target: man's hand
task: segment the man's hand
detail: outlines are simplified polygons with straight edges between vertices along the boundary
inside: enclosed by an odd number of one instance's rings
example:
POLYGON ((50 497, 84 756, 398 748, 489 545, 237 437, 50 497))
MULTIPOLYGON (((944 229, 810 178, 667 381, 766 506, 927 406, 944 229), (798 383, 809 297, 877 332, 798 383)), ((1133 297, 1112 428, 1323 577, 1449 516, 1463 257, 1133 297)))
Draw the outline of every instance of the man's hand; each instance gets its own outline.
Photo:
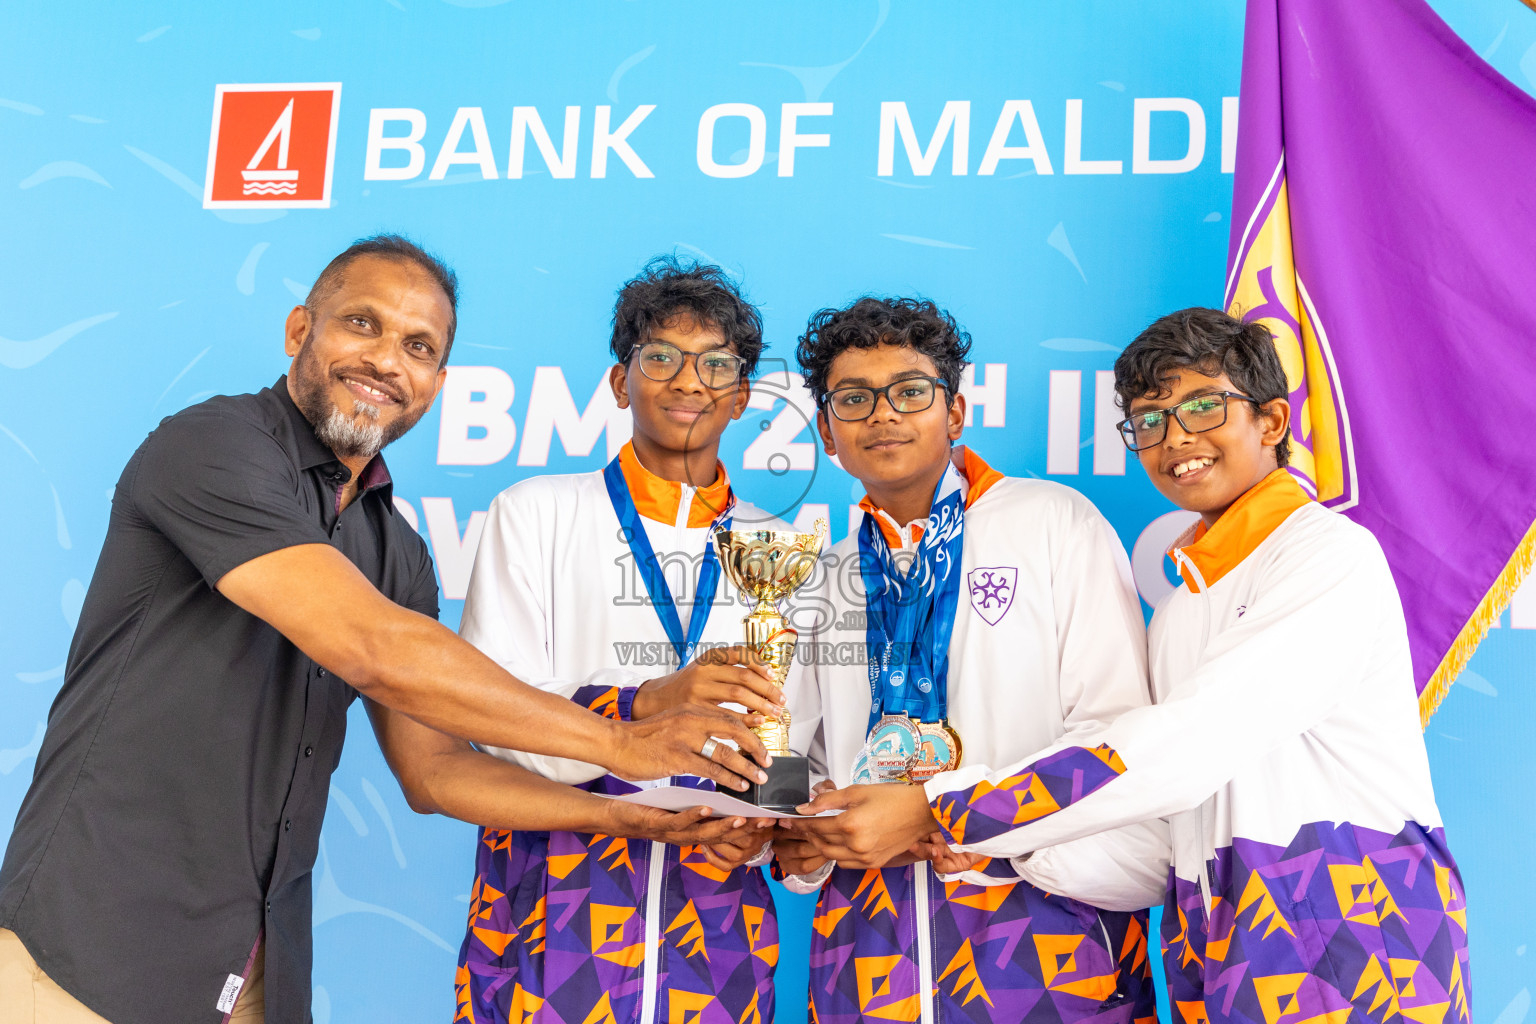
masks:
POLYGON ((878 784, 855 786, 819 794, 809 803, 796 808, 801 815, 813 815, 825 810, 842 809, 842 814, 822 818, 784 819, 790 828, 810 841, 821 856, 849 868, 881 868, 895 858, 905 855, 913 845, 933 833, 937 827, 922 787, 913 785, 878 784))
POLYGON ((783 693, 773 677, 772 671, 751 647, 740 645, 727 648, 709 648, 677 672, 646 681, 635 693, 631 709, 631 720, 640 721, 668 708, 686 704, 709 706, 734 703, 771 719, 777 719, 783 712, 783 693))
POLYGON ((699 753, 710 736, 735 742, 756 758, 767 756, 744 718, 716 708, 696 709, 667 721, 664 714, 633 725, 605 719, 561 696, 527 685, 436 621, 391 602, 337 549, 326 543, 296 544, 254 558, 231 570, 217 582, 218 591, 236 605, 272 625, 305 654, 376 703, 399 712, 436 731, 480 744, 594 763, 629 779, 654 779, 676 774, 698 774, 739 792, 746 785, 725 769, 755 777, 756 769, 729 748, 717 754, 713 765, 699 753))
POLYGON ((638 722, 614 722, 616 742, 610 749, 594 751, 585 757, 620 777, 634 781, 659 779, 674 775, 694 775, 714 781, 719 787, 740 791, 747 790, 748 781, 767 782, 767 775, 759 768, 772 762, 760 739, 749 728, 761 722, 761 717, 752 713, 746 716, 715 707, 677 706, 638 722), (702 752, 712 738, 711 754, 707 759, 702 752), (725 740, 733 741, 741 750, 733 749, 725 740))
POLYGON ((615 819, 610 834, 651 840, 681 846, 696 846, 707 863, 726 871, 735 870, 757 855, 770 838, 773 819, 740 817, 708 817, 712 812, 704 806, 674 813, 625 801, 613 801, 615 819))
POLYGON ((613 799, 611 823, 608 834, 685 846, 690 845, 711 846, 719 844, 728 845, 751 840, 763 831, 755 824, 759 820, 740 817, 709 817, 713 812, 704 806, 674 812, 613 799))
POLYGON ((769 820, 744 817, 710 818, 710 810, 696 807, 677 813, 599 796, 556 783, 474 749, 467 741, 435 731, 409 717, 365 698, 365 703, 381 747, 413 810, 422 813, 440 813, 492 828, 534 831, 570 831, 640 838, 685 845, 727 845, 754 842, 760 847, 769 820))

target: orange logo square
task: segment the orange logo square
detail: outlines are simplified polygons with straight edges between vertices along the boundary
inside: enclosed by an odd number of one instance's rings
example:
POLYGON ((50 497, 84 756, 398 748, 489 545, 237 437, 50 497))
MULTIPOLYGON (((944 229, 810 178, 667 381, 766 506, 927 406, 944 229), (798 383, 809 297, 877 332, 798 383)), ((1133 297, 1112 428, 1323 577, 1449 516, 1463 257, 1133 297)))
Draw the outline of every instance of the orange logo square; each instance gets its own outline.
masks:
POLYGON ((203 208, 329 208, 341 83, 310 83, 306 84, 220 84, 216 88, 203 208))

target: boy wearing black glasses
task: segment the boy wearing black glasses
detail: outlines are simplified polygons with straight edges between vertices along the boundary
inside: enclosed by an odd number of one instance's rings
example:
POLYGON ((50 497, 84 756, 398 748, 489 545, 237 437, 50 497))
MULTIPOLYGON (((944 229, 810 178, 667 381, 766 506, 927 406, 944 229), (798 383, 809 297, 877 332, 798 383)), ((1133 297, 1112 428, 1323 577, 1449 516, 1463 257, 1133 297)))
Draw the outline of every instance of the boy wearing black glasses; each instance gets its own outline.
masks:
POLYGON ((1163 317, 1140 335, 1116 361, 1116 391, 1124 409, 1121 433, 1161 494, 1200 517, 1170 551, 1184 583, 1158 606, 1150 628, 1150 671, 1157 703, 997 769, 965 768, 926 792, 947 845, 973 854, 1009 858, 1027 877, 1050 876, 1094 843, 1093 832, 1153 816, 1168 818, 1173 855, 1164 898, 1163 947, 1170 999, 1186 1022, 1364 1020, 1379 1013, 1413 1021, 1470 1022, 1466 897, 1435 803, 1419 719, 1405 624, 1397 589, 1380 546, 1368 531, 1312 500, 1288 471, 1290 388, 1268 329, 1215 310, 1188 309, 1163 317), (1064 763, 1089 768, 1068 787, 1060 775, 1064 763))
POLYGON ((861 527, 828 554, 831 613, 815 632, 816 649, 860 654, 796 666, 789 679, 792 742, 828 777, 814 806, 846 807, 843 816, 794 822, 774 843, 788 887, 820 892, 811 952, 812 1019, 828 1024, 860 1020, 1001 1022, 1150 1021, 1154 1015, 1144 910, 1161 891, 1167 836, 1160 822, 1121 831, 1115 858, 1096 851, 1073 865, 1118 904, 1113 910, 1089 891, 1080 902, 1051 895, 1025 880, 1008 860, 952 855, 942 844, 923 789, 965 770, 986 771, 1147 704, 1142 616, 1123 550, 1107 522, 1082 495, 1052 482, 1004 477, 959 441, 966 405, 958 390, 970 340, 950 316, 923 299, 867 299, 813 316, 797 355, 819 409, 817 424, 824 447, 867 489, 861 527), (872 852, 840 825, 846 817, 878 839, 895 832, 900 840, 872 852), (890 796, 893 813, 862 811, 867 798, 890 796))
MULTIPOLYGON (((713 527, 789 528, 735 496, 718 455, 721 434, 744 410, 762 344, 760 316, 718 268, 659 257, 620 290, 613 315, 611 382, 616 403, 633 414, 633 436, 604 471, 527 478, 500 494, 489 511, 463 613, 461 633, 487 655, 533 682, 607 716, 639 721, 678 704, 735 704, 769 717, 777 715, 784 699, 767 671, 750 663, 740 633, 710 542, 713 527)), ((770 1021, 778 940, 772 899, 761 871, 745 866, 765 848, 770 822, 737 819, 714 824, 724 834, 708 845, 678 845, 566 831, 534 832, 481 829, 470 913, 456 980, 459 1020, 520 1022, 530 1015, 571 1022, 700 1020, 770 1021)), ((623 794, 640 788, 591 765, 494 749, 493 754, 594 793, 623 794)), ((688 775, 658 782, 709 790, 713 784, 688 775)), ((702 842, 680 826, 673 843, 702 842)))

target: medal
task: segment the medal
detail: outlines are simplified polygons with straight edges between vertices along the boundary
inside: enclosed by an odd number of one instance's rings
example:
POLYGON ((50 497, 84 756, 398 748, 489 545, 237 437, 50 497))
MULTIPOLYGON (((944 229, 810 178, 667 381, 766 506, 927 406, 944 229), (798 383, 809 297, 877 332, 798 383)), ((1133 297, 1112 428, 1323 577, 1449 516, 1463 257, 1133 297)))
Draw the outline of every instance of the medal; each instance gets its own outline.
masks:
POLYGON ((940 773, 953 770, 959 766, 962 755, 962 746, 958 735, 947 722, 932 723, 922 722, 917 724, 919 735, 915 752, 908 760, 907 775, 913 783, 922 784, 940 773))
POLYGON ((961 764, 962 749, 958 734, 946 721, 949 648, 959 597, 960 564, 963 551, 964 504, 961 475, 950 465, 936 488, 931 512, 916 552, 892 552, 870 513, 866 513, 859 532, 860 572, 866 589, 866 646, 869 656, 871 707, 868 739, 854 767, 876 782, 922 783, 961 764))
POLYGON ((875 780, 871 766, 871 759, 867 744, 856 757, 851 774, 851 785, 860 785, 873 784, 875 780))
POLYGON ((907 782, 908 765, 917 751, 921 736, 917 723, 903 713, 881 716, 871 731, 866 747, 869 771, 876 783, 907 782))

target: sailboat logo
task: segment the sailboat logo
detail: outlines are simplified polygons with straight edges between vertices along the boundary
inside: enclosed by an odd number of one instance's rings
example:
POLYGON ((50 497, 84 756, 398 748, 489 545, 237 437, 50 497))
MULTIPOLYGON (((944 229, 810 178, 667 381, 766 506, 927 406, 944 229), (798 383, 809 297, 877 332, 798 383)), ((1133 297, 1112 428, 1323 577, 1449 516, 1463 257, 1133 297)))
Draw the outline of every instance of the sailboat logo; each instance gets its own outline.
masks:
POLYGON ((299 171, 288 166, 294 101, 290 99, 246 167, 241 172, 244 183, 241 192, 246 195, 292 195, 296 193, 299 171), (276 167, 262 170, 260 166, 275 144, 277 148, 276 167))
POLYGON ((216 89, 204 208, 322 208, 330 206, 330 191, 339 107, 340 83, 274 85, 219 85, 216 89))

